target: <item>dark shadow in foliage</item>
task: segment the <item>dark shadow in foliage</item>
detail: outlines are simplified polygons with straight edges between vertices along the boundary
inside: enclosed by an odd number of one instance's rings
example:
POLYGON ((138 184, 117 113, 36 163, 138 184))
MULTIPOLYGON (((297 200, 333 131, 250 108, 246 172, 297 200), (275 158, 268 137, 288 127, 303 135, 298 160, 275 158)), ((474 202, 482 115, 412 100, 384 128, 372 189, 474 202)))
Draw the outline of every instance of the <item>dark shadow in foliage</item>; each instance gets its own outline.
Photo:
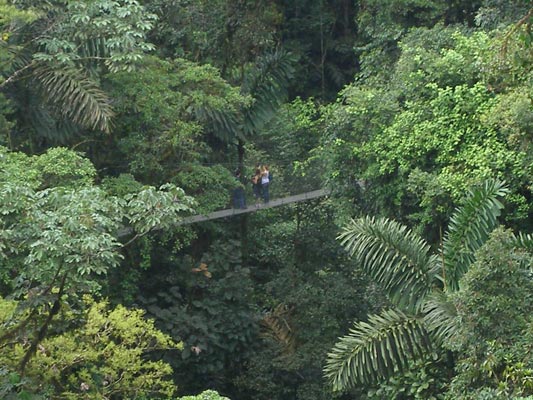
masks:
POLYGON ((241 265, 240 243, 232 240, 214 242, 199 260, 188 257, 178 258, 168 253, 164 260, 160 258, 157 272, 149 271, 150 277, 146 276, 138 301, 156 321, 156 326, 176 339, 184 341, 184 348, 180 358, 171 358, 167 360, 174 368, 176 382, 184 393, 188 392, 192 393, 210 387, 231 395, 231 380, 239 373, 257 335, 258 323, 251 296, 252 288, 249 270, 241 265))

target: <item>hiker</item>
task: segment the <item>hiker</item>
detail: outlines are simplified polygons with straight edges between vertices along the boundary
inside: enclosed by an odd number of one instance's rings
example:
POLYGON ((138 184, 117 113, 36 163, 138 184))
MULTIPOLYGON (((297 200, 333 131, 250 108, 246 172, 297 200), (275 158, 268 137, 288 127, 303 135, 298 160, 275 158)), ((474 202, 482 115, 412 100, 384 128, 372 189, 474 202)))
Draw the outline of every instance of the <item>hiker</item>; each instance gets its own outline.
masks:
POLYGON ((233 190, 233 207, 236 209, 246 209, 246 202, 244 188, 241 181, 240 182, 241 177, 241 173, 240 169, 237 169, 234 174, 236 182, 235 183, 236 186, 233 190))
POLYGON ((271 177, 268 165, 263 165, 261 168, 261 188, 263 200, 265 204, 269 204, 269 189, 270 179, 271 177))
POLYGON ((256 201, 256 205, 257 205, 262 194, 261 189, 261 171, 260 167, 256 167, 255 172, 251 179, 253 192, 254 197, 256 201))

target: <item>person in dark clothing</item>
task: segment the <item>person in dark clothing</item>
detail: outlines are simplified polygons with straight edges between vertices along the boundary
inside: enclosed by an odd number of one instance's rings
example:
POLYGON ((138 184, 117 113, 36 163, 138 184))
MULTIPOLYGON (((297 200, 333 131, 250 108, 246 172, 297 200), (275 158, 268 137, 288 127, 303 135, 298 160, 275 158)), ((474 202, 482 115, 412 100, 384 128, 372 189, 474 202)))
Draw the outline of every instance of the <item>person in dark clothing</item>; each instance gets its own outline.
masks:
POLYGON ((233 190, 233 207, 237 209, 247 209, 246 204, 245 193, 243 185, 241 181, 240 182, 241 176, 241 172, 238 168, 235 172, 236 185, 234 189, 233 190))
POLYGON ((253 192, 256 203, 257 204, 258 204, 262 196, 261 172, 260 167, 256 168, 255 172, 251 179, 253 192))

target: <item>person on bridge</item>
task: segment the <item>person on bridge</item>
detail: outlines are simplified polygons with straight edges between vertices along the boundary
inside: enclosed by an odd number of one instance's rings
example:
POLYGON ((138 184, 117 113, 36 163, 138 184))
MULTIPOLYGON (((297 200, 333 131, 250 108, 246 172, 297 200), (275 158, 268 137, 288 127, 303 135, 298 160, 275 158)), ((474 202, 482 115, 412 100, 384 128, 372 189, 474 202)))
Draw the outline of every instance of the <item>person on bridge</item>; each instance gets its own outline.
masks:
POLYGON ((256 202, 256 206, 258 204, 262 195, 261 173, 261 168, 258 166, 255 170, 254 174, 251 178, 253 193, 256 202))
POLYGON ((237 209, 237 208, 242 209, 247 209, 246 204, 245 193, 243 185, 240 179, 241 179, 241 172, 239 168, 235 172, 235 181, 236 179, 235 185, 236 185, 234 189, 233 190, 233 207, 237 209))
POLYGON ((261 189, 264 203, 267 204, 269 203, 269 189, 271 174, 270 176, 269 166, 264 164, 261 168, 261 189))

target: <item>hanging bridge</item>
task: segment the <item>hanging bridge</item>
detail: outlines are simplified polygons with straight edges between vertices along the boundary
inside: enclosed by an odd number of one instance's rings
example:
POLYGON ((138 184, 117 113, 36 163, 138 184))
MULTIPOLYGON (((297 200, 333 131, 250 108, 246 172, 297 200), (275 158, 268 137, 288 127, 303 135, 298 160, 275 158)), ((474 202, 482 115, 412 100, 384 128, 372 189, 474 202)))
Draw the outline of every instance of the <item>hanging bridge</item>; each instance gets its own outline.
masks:
POLYGON ((269 208, 277 207, 285 205, 309 200, 329 195, 330 191, 325 189, 321 189, 312 191, 290 196, 272 200, 267 203, 260 203, 256 205, 250 205, 244 209, 237 209, 235 208, 222 210, 209 213, 205 215, 196 215, 185 218, 178 223, 178 225, 183 225, 212 220, 226 217, 230 217, 243 214, 250 213, 269 208))
MULTIPOLYGON (((190 224, 217 219, 255 212, 266 209, 282 206, 289 204, 301 202, 330 195, 330 191, 326 189, 319 189, 317 190, 311 191, 276 199, 269 201, 269 203, 260 203, 256 205, 250 205, 246 208, 242 209, 233 208, 216 211, 206 214, 202 214, 185 217, 175 225, 183 225, 190 224)), ((118 237, 123 237, 133 233, 133 230, 129 227, 121 229, 118 233, 118 237)))

